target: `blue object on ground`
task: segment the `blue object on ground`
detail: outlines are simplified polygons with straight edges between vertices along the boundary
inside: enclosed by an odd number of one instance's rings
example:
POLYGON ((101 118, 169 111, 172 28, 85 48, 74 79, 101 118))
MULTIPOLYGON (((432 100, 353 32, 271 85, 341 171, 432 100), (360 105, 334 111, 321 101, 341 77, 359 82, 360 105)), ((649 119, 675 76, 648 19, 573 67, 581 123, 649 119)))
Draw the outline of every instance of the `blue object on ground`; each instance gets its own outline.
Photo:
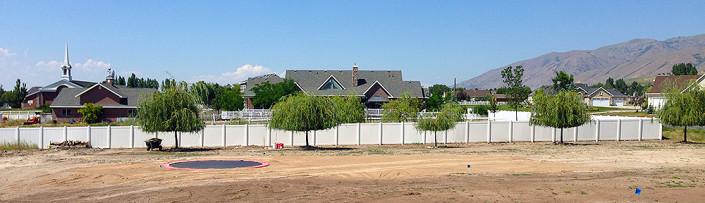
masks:
POLYGON ((635 194, 640 195, 640 194, 642 190, 638 188, 636 188, 635 194))
POLYGON ((467 168, 471 168, 471 165, 467 165, 467 168))

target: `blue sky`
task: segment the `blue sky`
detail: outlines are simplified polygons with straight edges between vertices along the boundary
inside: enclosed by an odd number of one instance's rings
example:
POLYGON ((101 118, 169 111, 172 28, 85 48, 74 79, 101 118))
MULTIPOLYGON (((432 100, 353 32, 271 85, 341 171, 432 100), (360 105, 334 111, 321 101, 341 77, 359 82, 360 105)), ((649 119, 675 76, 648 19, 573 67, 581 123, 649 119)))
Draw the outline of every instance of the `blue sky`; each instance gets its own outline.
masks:
POLYGON ((74 67, 74 79, 93 81, 103 80, 108 66, 124 77, 135 71, 139 77, 163 79, 172 75, 178 80, 194 81, 203 80, 222 83, 236 83, 250 76, 272 73, 281 73, 288 69, 350 69, 355 62, 363 70, 403 70, 404 80, 419 80, 424 84, 451 84, 454 76, 459 82, 476 76, 488 70, 551 52, 592 49, 637 38, 667 39, 673 37, 705 34, 705 22, 702 16, 705 1, 212 1, 0 1, 0 84, 10 90, 18 77, 31 86, 46 85, 59 79, 65 43, 69 44, 70 59, 74 67))

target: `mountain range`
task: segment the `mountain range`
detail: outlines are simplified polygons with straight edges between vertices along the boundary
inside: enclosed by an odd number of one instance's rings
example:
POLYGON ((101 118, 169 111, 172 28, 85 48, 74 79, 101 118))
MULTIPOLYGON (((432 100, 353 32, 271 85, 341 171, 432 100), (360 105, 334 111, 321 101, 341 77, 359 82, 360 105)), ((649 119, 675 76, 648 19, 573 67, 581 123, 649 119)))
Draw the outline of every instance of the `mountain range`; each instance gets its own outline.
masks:
POLYGON ((609 77, 616 79, 622 78, 627 79, 633 78, 652 77, 662 73, 670 73, 673 65, 680 63, 693 63, 699 71, 705 70, 705 34, 693 36, 672 38, 662 41, 651 39, 636 39, 617 44, 607 46, 592 50, 576 50, 565 52, 553 52, 534 58, 513 63, 503 67, 490 70, 474 78, 460 82, 457 86, 469 89, 488 89, 502 87, 501 70, 508 66, 524 66, 523 80, 525 85, 535 89, 543 85, 552 84, 551 80, 555 75, 555 71, 564 71, 575 76, 573 81, 590 84, 603 83, 609 77))

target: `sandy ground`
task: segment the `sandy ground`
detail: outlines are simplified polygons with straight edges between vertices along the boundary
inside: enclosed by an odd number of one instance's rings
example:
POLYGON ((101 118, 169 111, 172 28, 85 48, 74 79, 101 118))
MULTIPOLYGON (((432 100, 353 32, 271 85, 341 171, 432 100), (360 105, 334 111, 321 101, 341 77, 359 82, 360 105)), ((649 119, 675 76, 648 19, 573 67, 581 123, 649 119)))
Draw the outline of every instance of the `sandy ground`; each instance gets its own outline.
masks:
POLYGON ((61 201, 137 202, 158 201, 181 202, 204 201, 305 201, 328 202, 333 201, 356 202, 401 200, 419 202, 489 201, 550 202, 584 201, 593 202, 633 201, 642 202, 705 202, 705 144, 678 144, 671 141, 646 141, 642 142, 587 142, 574 145, 553 145, 546 143, 461 144, 437 149, 422 145, 346 146, 307 151, 296 149, 273 151, 261 151, 256 147, 217 149, 205 149, 189 152, 148 152, 143 149, 104 149, 36 150, 0 153, 0 201, 61 201), (178 160, 215 158, 256 160, 271 163, 269 167, 219 170, 170 170, 159 168, 162 163, 178 160), (636 187, 643 190, 641 195, 634 195, 636 187))

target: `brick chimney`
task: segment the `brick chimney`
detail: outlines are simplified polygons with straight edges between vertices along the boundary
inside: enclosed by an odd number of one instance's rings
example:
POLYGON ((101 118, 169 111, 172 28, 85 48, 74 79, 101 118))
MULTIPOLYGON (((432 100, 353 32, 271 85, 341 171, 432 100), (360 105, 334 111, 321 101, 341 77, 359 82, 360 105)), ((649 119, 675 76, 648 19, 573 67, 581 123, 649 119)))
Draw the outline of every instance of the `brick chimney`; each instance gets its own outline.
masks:
POLYGON ((114 84, 114 74, 115 74, 113 70, 111 73, 109 69, 109 75, 105 77, 107 78, 106 79, 105 84, 113 86, 114 84))
POLYGON ((354 65, 352 68, 352 83, 353 87, 358 86, 358 66, 354 65))

